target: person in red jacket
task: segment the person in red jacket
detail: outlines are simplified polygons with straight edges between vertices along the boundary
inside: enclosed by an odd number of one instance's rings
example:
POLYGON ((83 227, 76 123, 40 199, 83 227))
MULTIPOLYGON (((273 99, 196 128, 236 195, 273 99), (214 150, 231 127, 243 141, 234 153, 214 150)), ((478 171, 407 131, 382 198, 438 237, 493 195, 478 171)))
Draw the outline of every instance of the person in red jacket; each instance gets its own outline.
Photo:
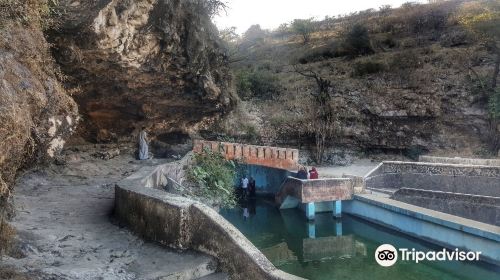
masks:
POLYGON ((319 177, 319 175, 315 167, 311 167, 313 168, 309 171, 309 179, 318 179, 319 177))

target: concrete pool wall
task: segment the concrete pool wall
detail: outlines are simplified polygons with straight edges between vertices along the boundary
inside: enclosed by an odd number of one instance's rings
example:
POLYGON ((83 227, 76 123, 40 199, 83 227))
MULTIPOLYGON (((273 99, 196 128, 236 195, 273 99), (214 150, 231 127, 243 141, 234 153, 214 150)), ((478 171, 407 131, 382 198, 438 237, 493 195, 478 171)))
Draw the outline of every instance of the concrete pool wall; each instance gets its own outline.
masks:
POLYGON ((454 164, 475 165, 496 166, 500 166, 500 159, 486 159, 470 158, 452 157, 454 158, 448 157, 426 156, 420 156, 419 158, 419 162, 439 163, 448 164, 454 164))
POLYGON ((303 278, 286 273, 278 269, 240 232, 210 207, 190 199, 165 192, 159 188, 168 184, 178 184, 183 171, 182 164, 175 163, 143 168, 129 177, 117 183, 115 190, 115 215, 119 222, 143 238, 177 249, 191 249, 203 252, 216 257, 224 271, 229 273, 232 279, 242 279, 299 280, 303 278))
POLYGON ((403 187, 408 188, 440 191, 458 193, 500 197, 500 167, 492 166, 465 165, 453 164, 428 163, 412 162, 399 162, 387 161, 382 163, 365 177, 365 186, 368 188, 381 188, 398 189, 403 187))
POLYGON ((500 166, 432 163, 426 162, 383 162, 363 178, 366 189, 390 193, 393 199, 451 214, 499 226, 500 222, 500 166))
POLYGON ((361 194, 355 196, 353 200, 349 201, 343 201, 343 212, 347 213, 404 233, 414 237, 434 243, 450 249, 460 248, 470 251, 478 251, 482 252, 480 259, 496 265, 500 265, 500 227, 487 224, 416 206, 371 194, 361 194))

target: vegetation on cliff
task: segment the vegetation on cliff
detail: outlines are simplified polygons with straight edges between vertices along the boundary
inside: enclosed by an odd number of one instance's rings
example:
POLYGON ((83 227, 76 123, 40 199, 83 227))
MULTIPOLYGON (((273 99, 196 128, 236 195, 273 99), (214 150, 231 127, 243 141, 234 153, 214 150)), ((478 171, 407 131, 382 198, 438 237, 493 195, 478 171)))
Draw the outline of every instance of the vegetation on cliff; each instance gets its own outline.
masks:
MULTIPOLYGON (((267 144, 302 146, 316 150, 317 136, 311 126, 318 123, 310 113, 310 107, 317 107, 315 98, 310 94, 317 92, 317 82, 296 70, 315 73, 318 77, 331 82, 329 105, 335 113, 334 126, 340 128, 324 140, 328 145, 323 160, 334 164, 333 146, 361 152, 372 151, 387 151, 412 155, 424 152, 434 152, 488 156, 498 154, 498 86, 492 82, 498 78, 497 64, 498 26, 499 2, 483 0, 459 0, 455 1, 438 1, 427 4, 407 3, 398 8, 386 6, 337 17, 328 17, 322 20, 298 20, 283 24, 276 30, 263 30, 254 25, 240 37, 229 30, 223 30, 233 62, 231 66, 235 74, 238 94, 243 100, 241 108, 246 108, 241 123, 255 127, 261 142, 267 144)), ((233 128, 242 126, 229 119, 219 129, 230 136, 244 139, 242 132, 233 128)))

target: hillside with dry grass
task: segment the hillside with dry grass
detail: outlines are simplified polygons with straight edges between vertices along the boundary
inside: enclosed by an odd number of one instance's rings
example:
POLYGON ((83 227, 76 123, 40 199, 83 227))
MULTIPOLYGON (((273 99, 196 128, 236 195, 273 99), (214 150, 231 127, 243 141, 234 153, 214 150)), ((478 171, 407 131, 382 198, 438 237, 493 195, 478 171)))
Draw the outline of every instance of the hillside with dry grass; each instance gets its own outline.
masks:
POLYGON ((413 157, 423 153, 466 155, 496 156, 499 147, 498 136, 498 87, 492 83, 498 75, 498 39, 495 35, 500 12, 498 1, 441 1, 429 4, 405 4, 399 8, 382 7, 378 10, 368 10, 341 17, 327 18, 323 20, 303 20, 281 25, 277 30, 269 31, 253 25, 243 36, 238 36, 230 29, 221 32, 227 41, 235 80, 241 101, 239 107, 218 128, 221 133, 207 137, 300 147, 313 152, 317 148, 318 138, 324 138, 325 152, 323 160, 332 163, 345 161, 345 154, 398 153, 413 157), (318 77, 327 82, 328 116, 318 114, 317 94, 319 90, 318 77), (322 126, 322 120, 329 122, 322 126))

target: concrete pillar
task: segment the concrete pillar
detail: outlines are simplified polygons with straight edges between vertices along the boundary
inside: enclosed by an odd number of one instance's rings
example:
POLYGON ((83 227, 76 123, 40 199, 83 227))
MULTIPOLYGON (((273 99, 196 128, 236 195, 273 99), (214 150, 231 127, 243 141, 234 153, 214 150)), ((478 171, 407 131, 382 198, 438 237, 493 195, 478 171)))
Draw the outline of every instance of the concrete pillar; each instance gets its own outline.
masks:
POLYGON ((315 238, 315 223, 313 222, 309 222, 308 225, 308 237, 311 238, 315 238))
POLYGON ((338 221, 337 221, 335 225, 336 236, 342 236, 342 222, 338 221))
POLYGON ((306 204, 306 218, 309 220, 314 220, 315 216, 315 206, 314 202, 311 202, 306 204))
POLYGON ((338 200, 333 202, 333 216, 336 218, 340 218, 341 216, 341 211, 342 213, 341 206, 341 200, 338 200))

